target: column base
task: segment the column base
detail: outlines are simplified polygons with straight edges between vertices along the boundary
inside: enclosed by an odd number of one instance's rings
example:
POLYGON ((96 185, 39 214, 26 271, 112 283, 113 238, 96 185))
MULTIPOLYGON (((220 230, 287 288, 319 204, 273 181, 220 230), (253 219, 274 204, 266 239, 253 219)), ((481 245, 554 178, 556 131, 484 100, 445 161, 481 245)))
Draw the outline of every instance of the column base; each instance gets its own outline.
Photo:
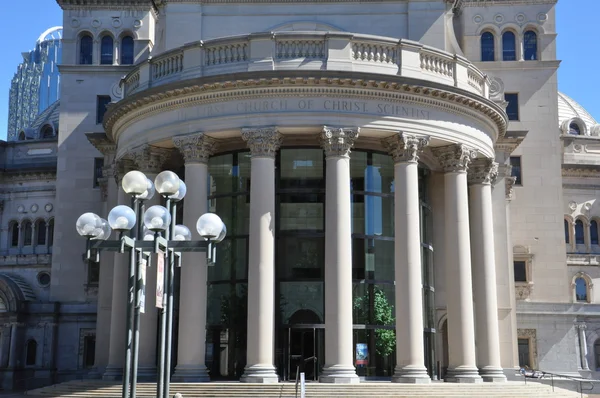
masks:
POLYGON ((448 369, 448 370, 444 380, 445 382, 460 383, 480 383, 483 381, 479 374, 478 369, 474 367, 456 367, 458 368, 448 369))
POLYGON ((479 373, 482 378, 484 382, 495 382, 493 383, 502 382, 506 382, 507 379, 502 368, 496 367, 484 367, 479 369, 479 373))
POLYGON ((139 366, 138 369, 137 375, 138 381, 143 382, 149 382, 156 381, 157 379, 157 370, 156 366, 139 366))
POLYGON ((426 384, 431 382, 431 379, 427 372, 426 368, 422 366, 413 366, 409 365, 402 367, 396 367, 392 381, 394 383, 426 384))
POLYGON ((332 365, 324 368, 322 373, 319 377, 319 382, 323 383, 344 384, 355 384, 360 383, 360 380, 356 373, 356 369, 352 366, 351 367, 340 365, 332 365))
POLYGON ((275 367, 271 365, 260 365, 256 365, 246 366, 244 373, 240 380, 241 382, 248 383, 279 383, 279 376, 277 375, 275 367))
POLYGON ((123 368, 112 365, 108 365, 102 377, 103 380, 108 381, 119 381, 123 379, 123 368))
POLYGON ((202 365, 177 365, 173 374, 172 379, 173 382, 206 382, 211 381, 206 366, 202 365))

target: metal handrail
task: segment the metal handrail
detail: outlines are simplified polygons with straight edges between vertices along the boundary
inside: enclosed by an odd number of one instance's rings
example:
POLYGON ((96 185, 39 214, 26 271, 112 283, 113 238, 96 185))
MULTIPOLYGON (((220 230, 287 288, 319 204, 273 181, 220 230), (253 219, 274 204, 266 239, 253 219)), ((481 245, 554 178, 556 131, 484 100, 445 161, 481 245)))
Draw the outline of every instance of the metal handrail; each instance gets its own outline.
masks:
MULTIPOLYGON (((300 365, 297 365, 296 375, 295 388, 295 397, 297 398, 298 396, 299 377, 300 373, 299 371, 300 369, 300 365)), ((312 361, 317 361, 317 357, 315 356, 311 356, 311 357, 304 359, 303 362, 306 363, 312 361)))
MULTIPOLYGON (((567 375, 544 371, 536 371, 541 373, 540 380, 547 376, 550 376, 551 380, 552 391, 554 392, 554 376, 573 381, 579 383, 579 389, 580 397, 583 398, 583 391, 590 391, 594 389, 594 382, 600 382, 599 380, 587 380, 567 375), (584 383, 588 383, 591 387, 586 389, 583 388, 584 383)), ((526 369, 521 367, 520 372, 524 378, 525 384, 527 384, 527 377, 524 371, 526 369)))

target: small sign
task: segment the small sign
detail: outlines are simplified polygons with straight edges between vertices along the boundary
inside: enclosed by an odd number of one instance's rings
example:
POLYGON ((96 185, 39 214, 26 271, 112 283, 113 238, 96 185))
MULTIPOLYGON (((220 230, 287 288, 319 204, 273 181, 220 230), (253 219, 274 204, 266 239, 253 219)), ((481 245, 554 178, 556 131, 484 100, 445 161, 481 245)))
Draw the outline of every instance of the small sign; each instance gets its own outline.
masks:
POLYGON ((140 293, 139 291, 140 299, 140 313, 145 313, 146 290, 146 272, 147 264, 146 260, 142 260, 141 259, 139 268, 140 276, 140 293))
POLYGON ((367 344, 361 343, 357 343, 356 346, 356 365, 359 366, 367 366, 368 364, 368 348, 367 344))
POLYGON ((165 253, 159 250, 157 258, 157 269, 156 292, 156 308, 163 308, 164 286, 164 275, 165 257, 165 253))

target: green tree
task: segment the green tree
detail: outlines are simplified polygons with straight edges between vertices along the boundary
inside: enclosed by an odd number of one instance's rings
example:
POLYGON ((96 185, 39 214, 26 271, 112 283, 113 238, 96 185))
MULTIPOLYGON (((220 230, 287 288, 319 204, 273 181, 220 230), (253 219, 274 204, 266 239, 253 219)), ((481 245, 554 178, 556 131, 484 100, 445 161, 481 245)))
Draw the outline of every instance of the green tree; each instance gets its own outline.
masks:
MULTIPOLYGON (((369 324, 391 326, 395 325, 394 310, 386 296, 384 291, 377 287, 372 288, 367 287, 365 294, 362 296, 355 297, 353 305, 354 307, 354 322, 360 324, 369 324), (370 309, 370 292, 373 291, 373 302, 372 309, 370 309), (372 310, 372 320, 369 320, 368 314, 372 310)), ((392 354, 395 348, 396 342, 395 331, 392 329, 375 329, 375 346, 378 354, 385 357, 392 354)))

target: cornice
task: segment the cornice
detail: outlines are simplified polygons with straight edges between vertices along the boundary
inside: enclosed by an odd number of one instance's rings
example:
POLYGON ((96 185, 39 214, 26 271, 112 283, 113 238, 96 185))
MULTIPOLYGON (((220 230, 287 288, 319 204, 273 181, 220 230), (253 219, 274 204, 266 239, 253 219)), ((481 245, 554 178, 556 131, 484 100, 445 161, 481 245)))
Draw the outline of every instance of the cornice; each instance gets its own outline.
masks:
POLYGON ((85 73, 90 73, 99 74, 97 73, 115 74, 117 73, 121 75, 126 74, 134 67, 131 65, 59 65, 58 68, 60 73, 63 74, 76 73, 74 74, 85 73))
POLYGON ((478 7, 501 6, 527 5, 553 4, 556 4, 559 0, 460 0, 462 3, 462 7, 478 7))
POLYGON ((89 142, 100 152, 105 156, 115 154, 116 148, 116 144, 107 137, 105 133, 86 133, 86 138, 87 136, 89 142))
POLYGON ((109 108, 104 120, 104 126, 106 133, 112 140, 116 139, 114 129, 117 123, 120 127, 151 115, 174 109, 245 98, 253 98, 264 95, 294 96, 325 95, 328 89, 337 96, 342 96, 403 101, 436 108, 446 112, 469 116, 487 125, 498 132, 498 138, 504 137, 508 123, 504 111, 492 101, 463 90, 423 80, 403 77, 386 76, 364 73, 280 71, 273 72, 269 71, 207 77, 181 81, 145 90, 128 97, 109 108))
POLYGON ((25 182, 45 180, 56 180, 56 172, 54 171, 40 172, 42 171, 33 171, 29 172, 25 171, 24 172, 12 173, 4 173, 2 176, 0 181, 3 183, 8 183, 25 182))
POLYGON ((155 12, 157 11, 155 5, 155 0, 56 0, 57 4, 64 10, 84 9, 88 10, 91 9, 114 10, 129 10, 133 9, 138 10, 151 10, 155 12))
POLYGON ((600 165, 586 164, 562 164, 562 177, 588 178, 593 178, 600 179, 600 165))

